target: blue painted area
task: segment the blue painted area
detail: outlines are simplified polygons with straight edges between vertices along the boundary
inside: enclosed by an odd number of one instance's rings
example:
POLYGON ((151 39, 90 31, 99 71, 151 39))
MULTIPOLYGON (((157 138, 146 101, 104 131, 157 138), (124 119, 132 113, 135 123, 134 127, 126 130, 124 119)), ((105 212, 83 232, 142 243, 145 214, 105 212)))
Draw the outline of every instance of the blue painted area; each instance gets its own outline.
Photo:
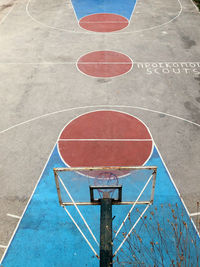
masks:
MULTIPOLYGON (((22 220, 14 238, 3 261, 3 266, 10 267, 16 267, 27 266, 31 267, 62 266, 88 266, 88 259, 91 266, 97 266, 97 260, 89 249, 87 243, 81 238, 80 234, 68 217, 65 211, 59 206, 57 196, 54 179, 53 170, 54 167, 65 167, 60 159, 56 148, 55 148, 35 192, 22 220)), ((91 225, 99 221, 98 214, 94 216, 92 208, 86 209, 84 206, 82 210, 84 216, 86 212, 90 217, 89 222, 91 225)), ((79 218, 77 214, 73 211, 75 219, 79 218)))
POLYGON ((109 13, 121 15, 129 20, 136 4, 136 0, 126 0, 124 1, 120 0, 72 0, 72 2, 76 15, 79 21, 82 17, 93 14, 98 13, 109 13))
MULTIPOLYGON (((53 167, 65 167, 58 154, 57 147, 55 147, 34 194, 21 222, 13 240, 2 263, 6 267, 13 267, 30 266, 28 267, 65 266, 79 267, 88 266, 98 266, 98 261, 80 234, 63 209, 59 206, 57 196, 53 173, 53 167)), ((171 211, 171 207, 176 208, 176 202, 183 215, 181 219, 187 223, 192 238, 196 239, 197 247, 200 246, 200 242, 194 229, 190 222, 189 218, 185 211, 178 195, 172 183, 160 157, 155 147, 152 156, 147 165, 154 165, 158 166, 158 173, 155 194, 155 200, 154 204, 150 210, 148 210, 147 215, 150 216, 153 208, 158 207, 158 212, 161 220, 169 218, 171 211), (168 206, 169 202, 172 205, 168 209, 161 207, 161 205, 168 206)), ((99 241, 99 206, 87 207, 80 207, 80 208, 88 223, 91 227, 99 241)), ((113 206, 113 213, 116 217, 113 222, 113 228, 116 229, 124 218, 130 207, 126 206, 113 206)), ((145 244, 150 245, 151 237, 145 228, 141 221, 137 228, 145 244)), ((86 229, 72 206, 70 209, 75 219, 83 229, 86 229)), ((168 239, 171 249, 170 253, 176 253, 172 245, 174 241, 174 237, 171 233, 168 239)), ((98 248, 86 230, 84 232, 98 253, 98 248)), ((195 251, 191 246, 190 253, 194 264, 190 266, 195 266, 195 251)), ((135 212, 132 219, 136 220, 139 215, 135 212)), ((170 234, 171 228, 168 224, 166 229, 170 234)), ((114 246, 121 241, 117 239, 114 246)), ((169 266, 169 260, 165 266, 169 266)), ((144 208, 140 206, 140 209, 144 208)))

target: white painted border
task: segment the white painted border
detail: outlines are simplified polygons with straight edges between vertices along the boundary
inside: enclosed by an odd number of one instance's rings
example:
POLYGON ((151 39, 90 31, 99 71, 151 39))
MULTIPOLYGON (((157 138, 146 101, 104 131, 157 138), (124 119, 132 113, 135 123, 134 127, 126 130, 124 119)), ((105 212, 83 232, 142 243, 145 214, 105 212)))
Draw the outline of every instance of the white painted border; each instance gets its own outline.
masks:
MULTIPOLYGON (((152 30, 166 25, 172 22, 180 16, 183 10, 183 7, 180 0, 177 0, 178 4, 179 2, 180 9, 176 16, 169 21, 165 22, 165 23, 150 27, 151 28, 146 28, 134 31, 127 32, 122 29, 117 31, 109 32, 96 32, 87 30, 81 27, 79 23, 80 20, 78 20, 72 1, 70 0, 71 5, 73 8, 74 13, 79 27, 81 30, 85 30, 82 32, 77 32, 69 30, 65 30, 61 28, 60 29, 60 30, 77 33, 96 34, 114 34, 129 33, 127 34, 134 33, 139 33, 145 31, 152 30)), ((135 10, 139 0, 136 0, 136 1, 135 5, 133 9, 129 20, 127 19, 128 20, 128 24, 127 27, 123 28, 125 29, 129 27, 131 23, 133 14, 135 10)), ((123 16, 117 13, 112 13, 110 14, 115 14, 123 17, 123 16)), ((97 14, 101 14, 99 13, 93 13, 90 15, 97 14)), ((46 27, 50 27, 52 26, 46 25, 46 27)), ((83 17, 79 18, 82 19, 83 17)), ((193 0, 189 0, 191 1, 193 0)))
MULTIPOLYGON (((92 108, 99 108, 103 107, 110 108, 125 108, 142 110, 144 111, 151 112, 164 115, 172 118, 181 120, 182 121, 187 122, 195 126, 200 127, 200 124, 191 121, 187 119, 182 118, 178 116, 146 108, 133 106, 115 105, 98 105, 94 106, 87 106, 70 108, 41 115, 23 122, 14 125, 2 131, 0 131, 0 134, 6 133, 8 131, 31 122, 51 116, 70 111, 77 110, 92 108)), ((54 145, 52 150, 51 151, 46 163, 40 176, 32 193, 19 221, 16 227, 8 244, 8 246, 4 246, 6 249, 0 261, 0 265, 1 264, 6 254, 13 239, 21 221, 28 207, 34 193, 38 185, 49 160, 52 153, 56 145, 54 145)), ((190 214, 182 198, 180 198, 181 201, 189 217, 190 217, 190 214)), ((197 234, 200 238, 200 236, 196 227, 192 219, 192 223, 197 234)), ((178 196, 180 196, 180 194, 177 187, 175 186, 178 196)), ((175 184, 170 174, 169 175, 169 176, 173 184, 175 185, 175 184)), ((159 150, 157 149, 160 156, 161 156, 159 150)), ((169 173, 167 166, 166 169, 169 173)), ((163 163, 166 166, 164 160, 163 163)))
POLYGON ((198 13, 200 13, 199 10, 199 9, 196 4, 195 4, 193 0, 190 0, 198 13))
MULTIPOLYGON (((102 111, 108 111, 120 113, 127 115, 136 119, 143 124, 146 128, 151 138, 152 143, 151 147, 151 151, 148 158, 146 160, 142 165, 143 166, 148 162, 152 155, 155 143, 151 133, 148 126, 141 120, 135 116, 132 115, 128 113, 123 111, 113 110, 101 109, 97 109, 99 110, 95 110, 83 113, 82 114, 77 116, 69 121, 62 129, 60 133, 56 143, 57 145, 57 150, 60 157, 60 158, 65 165, 70 168, 71 166, 65 162, 65 161, 60 153, 60 151, 58 145, 59 140, 60 142, 60 138, 62 134, 62 133, 67 126, 71 124, 70 123, 79 118, 83 116, 88 114, 97 112, 102 111)), ((84 174, 80 173, 78 173, 84 176, 85 176, 84 174)), ((89 178, 93 178, 95 177, 91 177, 89 178)), ((87 177, 89 177, 88 175, 87 177)), ((122 175, 121 177, 123 177, 122 175)))
MULTIPOLYGON (((7 249, 7 246, 3 245, 0 244, 0 249, 7 249)), ((1 264, 1 263, 0 262, 0 264, 1 264)))
MULTIPOLYGON (((1 65, 39 65, 43 66, 50 65, 74 65, 78 62, 76 61, 68 61, 59 62, 43 61, 40 62, 0 62, 1 65)), ((145 61, 133 61, 132 59, 133 65, 142 64, 143 64, 143 67, 137 69, 144 69, 148 68, 144 65, 147 64, 185 64, 198 64, 199 66, 197 66, 198 68, 200 67, 200 63, 199 61, 189 61, 185 62, 181 61, 145 61)), ((128 56, 131 59, 128 55, 118 51, 116 52, 121 53, 128 56)), ((164 67, 158 67, 161 68, 169 68, 166 66, 164 67)), ((182 66, 177 66, 177 68, 180 67, 185 68, 182 66)), ((171 66, 169 67, 176 68, 175 66, 171 66)), ((94 64, 100 62, 93 62, 94 64)), ((152 67, 154 68, 156 67, 150 66, 148 67, 152 67)), ((189 66, 191 68, 195 68, 190 66, 189 66)), ((104 51, 108 51, 106 50, 101 50, 104 51)), ((120 63, 119 61, 118 65, 120 63)), ((125 63, 126 62, 122 63, 125 64, 125 63)), ((108 50, 111 51, 113 50, 108 50)), ((185 67, 187 67, 186 65, 185 67)), ((113 63, 114 65, 114 62, 113 63)))
MULTIPOLYGON (((98 51, 94 50, 96 51, 91 51, 86 53, 86 54, 81 55, 77 60, 76 63, 76 67, 79 72, 87 77, 89 77, 95 79, 102 79, 100 78, 107 79, 111 79, 120 77, 127 74, 133 69, 134 63, 132 59, 125 53, 113 50, 96 50, 98 51), (95 53, 93 52, 113 52, 123 55, 127 56, 127 58, 129 58, 132 64, 131 68, 126 72, 115 76, 105 77, 100 77, 89 75, 81 71, 78 66, 78 63, 81 58, 91 53, 95 53)), ((127 64, 131 64, 129 63, 127 62, 127 64)), ((96 64, 95 61, 94 64, 96 64)))
MULTIPOLYGON (((109 32, 103 32, 105 33, 97 32, 92 32, 85 30, 84 29, 80 27, 79 22, 78 24, 79 28, 80 28, 84 31, 78 32, 80 31, 66 30, 62 28, 56 27, 51 26, 40 21, 35 18, 30 14, 29 7, 31 0, 28 0, 26 7, 26 12, 29 17, 35 22, 40 25, 44 27, 50 28, 50 29, 62 31, 70 33, 87 34, 110 34, 108 35, 115 34, 131 34, 138 33, 146 31, 152 30, 165 26, 170 23, 172 22, 180 16, 183 10, 183 7, 180 1, 181 0, 177 0, 180 6, 180 9, 176 16, 170 20, 166 22, 149 28, 145 28, 140 30, 132 31, 127 32, 127 31, 109 32)), ((77 20, 78 21, 76 14, 75 15, 75 16, 77 20)), ((74 11, 74 8, 72 4, 73 9, 74 11)), ((130 24, 127 26, 128 27, 130 24)), ((135 6, 136 8, 136 5, 135 6)), ((135 11, 135 8, 134 9, 135 11)), ((75 14, 75 11, 74 12, 75 14)))
POLYGON ((183 7, 180 0, 177 0, 180 6, 180 9, 178 13, 175 17, 168 21, 159 25, 154 26, 140 30, 134 31, 134 33, 137 33, 147 31, 153 30, 167 25, 169 24, 178 18, 181 14, 183 10, 183 7))
POLYGON ((195 212, 197 213, 190 213, 191 218, 193 216, 199 216, 200 214, 200 212, 195 212))
MULTIPOLYGON (((78 24, 80 23, 78 23, 79 21, 75 11, 72 1, 73 0, 69 0, 70 3, 73 10, 74 15, 78 24)), ((32 0, 30 0, 30 1, 31 1, 32 0)), ((79 26, 80 28, 80 25, 79 26)))
POLYGON ((135 5, 132 11, 129 21, 129 25, 128 25, 129 27, 130 23, 132 20, 133 13, 134 13, 137 5, 140 0, 136 0, 135 5))
POLYGON ((11 13, 15 7, 16 5, 16 3, 14 3, 14 4, 9 10, 7 14, 6 12, 6 14, 2 19, 0 22, 0 25, 2 25, 5 21, 7 18, 11 13))
POLYGON ((76 141, 104 141, 102 142, 109 141, 107 142, 112 141, 113 143, 113 141, 117 142, 118 141, 131 142, 135 141, 133 142, 148 142, 148 141, 152 142, 152 140, 150 139, 102 139, 104 138, 100 139, 81 139, 77 138, 75 139, 61 139, 58 141, 67 141, 65 142, 71 141, 69 142, 76 141))
MULTIPOLYGON (((77 22, 80 28, 85 31, 88 31, 95 34, 107 34, 119 32, 128 27, 129 27, 130 21, 131 20, 129 20, 125 17, 117 13, 93 13, 88 15, 87 15, 80 18, 80 20, 77 19, 77 22), (81 19, 85 18, 86 17, 94 15, 98 15, 99 14, 106 14, 117 15, 121 17, 125 18, 128 24, 127 26, 119 30, 112 31, 108 32, 99 32, 88 30, 82 27, 81 27, 80 23, 81 19)), ((74 12, 75 14, 75 9, 74 12)), ((103 22, 98 22, 101 23, 103 22)), ((114 23, 116 22, 111 22, 114 23)), ((118 21, 117 23, 119 23, 118 21)), ((72 5, 73 7, 73 4, 72 5)), ((73 8, 74 10, 74 7, 73 8)))
MULTIPOLYGON (((79 22, 84 18, 96 15, 115 15, 123 18, 126 20, 126 24, 127 23, 129 23, 129 20, 125 17, 120 14, 116 13, 91 13, 91 14, 84 16, 79 19, 79 22)), ((99 23, 103 23, 101 22, 106 23, 115 23, 124 24, 125 22, 116 21, 88 21, 83 23, 88 24, 97 23, 97 24, 99 23)))
POLYGON ((25 121, 21 122, 9 127, 6 129, 0 131, 0 134, 2 134, 10 130, 20 126, 23 125, 27 124, 31 122, 51 116, 70 111, 82 109, 103 108, 126 108, 142 110, 144 111, 151 112, 163 115, 184 121, 194 125, 198 127, 200 127, 200 124, 197 123, 181 117, 176 115, 174 115, 167 113, 151 109, 137 106, 117 105, 108 105, 104 104, 106 105, 97 105, 85 106, 69 108, 64 109, 48 113, 41 115, 25 121))
MULTIPOLYGON (((155 145, 155 146, 159 155, 159 157, 160 157, 167 172, 174 187, 185 209, 187 214, 188 214, 188 215, 190 219, 190 214, 187 208, 183 199, 180 194, 178 189, 169 171, 162 157, 158 148, 156 144, 155 145)), ((196 225, 194 224, 193 220, 191 220, 193 227, 194 225, 194 229, 195 229, 198 236, 200 239, 200 234, 197 229, 196 225)))
POLYGON ((22 217, 17 215, 7 213, 7 216, 10 217, 14 218, 19 219, 22 217))
POLYGON ((53 147, 53 148, 50 153, 43 169, 40 176, 37 181, 32 193, 29 199, 21 216, 13 233, 9 241, 7 246, 3 248, 5 248, 5 249, 4 253, 1 259, 0 260, 0 264, 2 264, 2 262, 7 252, 16 233, 21 222, 28 207, 30 203, 35 192, 38 185, 45 170, 48 163, 53 152, 55 147, 56 147, 56 143, 53 147))

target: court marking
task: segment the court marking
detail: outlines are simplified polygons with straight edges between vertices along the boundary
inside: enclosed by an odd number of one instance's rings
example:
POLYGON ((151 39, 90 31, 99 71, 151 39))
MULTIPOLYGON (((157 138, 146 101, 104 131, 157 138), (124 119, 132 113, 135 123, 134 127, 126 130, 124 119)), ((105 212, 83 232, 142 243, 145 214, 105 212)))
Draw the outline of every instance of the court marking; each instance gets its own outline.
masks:
MULTIPOLYGON (((120 22, 116 21, 105 21, 104 19, 103 23, 117 23, 124 24, 127 22, 122 22, 118 21, 120 22)), ((84 24, 90 24, 95 23, 92 21, 85 21, 84 24)), ((99 24, 103 22, 101 21, 96 21, 94 22, 99 24)), ((91 16, 90 14, 89 16, 91 16)), ((93 14, 92 13, 92 15, 93 15, 93 14)))
MULTIPOLYGON (((102 109, 102 108, 100 109, 91 111, 83 113, 78 116, 75 117, 68 122, 62 129, 58 137, 57 142, 57 147, 59 156, 62 161, 66 166, 71 167, 65 160, 61 154, 59 146, 59 142, 62 141, 60 138, 62 135, 64 131, 67 127, 71 123, 77 119, 78 119, 85 115, 91 115, 89 114, 101 111, 110 111, 119 113, 130 116, 131 117, 137 120, 147 129, 148 135, 149 135, 151 139, 150 139, 152 144, 151 145, 151 151, 148 157, 142 165, 145 165, 151 157, 153 153, 154 145, 155 143, 151 133, 147 125, 141 120, 137 117, 129 114, 129 113, 123 111, 119 111, 112 109, 113 110, 102 109)), ((113 140, 106 139, 111 142, 113 140)), ((127 142, 123 140, 122 142, 127 142)), ((75 140, 78 141, 80 140, 75 140)), ((90 139, 89 140, 90 142, 90 139)))
MULTIPOLYGON (((62 31, 71 33, 84 34, 110 34, 108 35, 115 34, 123 34, 140 33, 140 32, 152 30, 165 26, 170 23, 177 19, 181 14, 183 10, 183 7, 180 0, 177 0, 178 4, 179 2, 180 9, 175 17, 170 20, 166 22, 149 28, 145 28, 140 30, 132 31, 126 32, 128 31, 116 32, 103 33, 97 32, 91 32, 83 30, 84 31, 80 31, 66 30, 62 28, 56 27, 51 26, 40 21, 35 18, 30 14, 29 7, 31 0, 28 0, 27 4, 26 5, 26 12, 27 14, 35 23, 39 24, 44 27, 50 28, 50 29, 62 31)), ((75 16, 77 20, 78 20, 76 16, 75 16)))
POLYGON ((132 19, 133 14, 135 11, 137 5, 140 0, 136 0, 136 2, 131 14, 130 19, 127 21, 129 21, 129 25, 126 27, 129 27, 130 23, 130 22, 132 19))
POLYGON ((5 249, 9 246, 1 245, 0 244, 0 248, 5 249))
POLYGON ((119 31, 124 29, 128 27, 129 25, 129 20, 125 17, 121 15, 110 13, 100 13, 98 14, 93 14, 87 15, 84 17, 80 18, 79 23, 79 24, 82 29, 94 32, 108 33, 113 32, 119 31), (115 19, 111 20, 107 20, 112 17, 115 16, 115 19), (94 17, 99 17, 99 20, 97 21, 93 20, 96 18, 94 17), (118 22, 116 19, 115 21, 117 15, 118 17, 118 22))
MULTIPOLYGON (((140 68, 147 67, 147 64, 149 67, 151 63, 152 67, 155 67, 154 64, 158 65, 161 67, 179 67, 177 66, 169 66, 169 64, 181 64, 181 66, 186 65, 185 67, 187 67, 188 64, 196 64, 195 66, 200 67, 200 62, 188 61, 189 62, 179 61, 181 62, 173 61, 159 61, 153 62, 148 61, 146 62, 134 61, 133 64, 138 64, 142 66, 137 66, 140 68), (162 66, 162 64, 165 64, 165 66, 162 66)), ((58 62, 54 62, 48 61, 50 62, 0 62, 0 64, 13 65, 21 64, 22 65, 62 65, 75 64, 78 62, 76 61, 68 61, 58 62)), ((125 62, 115 62, 118 64, 122 63, 123 64, 127 63, 125 62)), ((111 62, 103 62, 103 64, 107 64, 111 62)), ((86 63, 82 63, 82 64, 86 64, 91 62, 87 62, 86 63)), ((94 64, 98 63, 99 62, 94 62, 94 64)), ((108 51, 108 50, 104 50, 104 51, 108 51)), ((109 51, 113 51, 111 50, 109 50, 109 51)), ((189 66, 192 67, 194 67, 193 66, 189 66)), ((114 65, 114 62, 113 63, 114 65)))
MULTIPOLYGON (((38 180, 37 181, 32 193, 26 205, 25 206, 24 210, 16 226, 15 230, 14 230, 12 235, 9 241, 7 246, 4 246, 5 251, 4 252, 0 260, 0 264, 1 264, 8 250, 9 246, 10 246, 15 235, 21 222, 26 211, 30 203, 32 198, 39 183, 47 165, 50 159, 51 155, 53 152, 56 146, 56 144, 55 144, 52 149, 45 164, 43 169, 40 175, 38 180)), ((1 131, 0 133, 1 135, 1 131)))
POLYGON ((192 216, 196 216, 200 215, 200 212, 195 212, 197 213, 190 213, 191 218, 192 216))
MULTIPOLYGON (((79 20, 76 14, 75 18, 76 16, 77 22, 79 22, 81 18, 86 17, 84 16, 80 16, 80 18, 79 20)), ((98 12, 94 12, 89 15, 95 15, 102 14, 98 12)), ((109 13, 112 14, 121 16, 121 14, 114 12, 116 13, 109 13)), ((135 7, 137 3, 139 0, 136 0, 136 3, 134 7, 135 7)), ((70 1, 73 7, 72 0, 70 0, 70 1)), ((133 12, 130 14, 133 14, 134 10, 133 8, 133 12)), ((130 20, 126 17, 128 21, 130 20)), ((75 15, 76 13, 74 9, 75 15)))
POLYGON ((195 4, 193 0, 190 0, 198 13, 200 13, 199 9, 196 4, 195 4))
POLYGON ((20 216, 7 213, 7 216, 10 217, 14 218, 19 219, 22 217, 20 216))
POLYGON ((11 13, 15 7, 18 2, 15 2, 11 8, 9 10, 7 14, 6 12, 6 14, 2 19, 0 22, 0 25, 2 25, 11 13))
MULTIPOLYGON (((114 105, 97 105, 95 106, 90 106, 78 107, 70 108, 45 114, 14 125, 2 131, 0 131, 0 134, 4 133, 15 128, 29 123, 34 121, 48 117, 54 115, 65 112, 90 108, 102 108, 100 107, 110 108, 114 107, 115 108, 121 108, 136 109, 149 112, 160 114, 189 123, 195 126, 200 127, 200 124, 194 122, 184 118, 182 118, 178 116, 163 112, 150 109, 141 107, 130 106, 114 105)), ((45 169, 46 168, 50 158, 57 144, 58 143, 56 143, 51 150, 47 160, 43 169, 41 173, 30 197, 25 207, 21 217, 17 224, 17 225, 12 235, 8 244, 8 246, 2 246, 5 250, 3 255, 1 259, 0 260, 0 264, 1 264, 13 239, 21 221, 29 205, 37 187, 40 181, 45 169)), ((161 160, 163 163, 164 167, 165 167, 170 179, 184 207, 188 216, 190 217, 190 214, 186 206, 172 177, 164 161, 156 144, 154 143, 155 148, 156 148, 161 160)), ((200 234, 198 232, 196 225, 195 225, 193 220, 191 220, 193 226, 196 231, 197 234, 200 238, 200 234)))
POLYGON ((153 141, 150 139, 80 139, 76 138, 78 139, 59 139, 59 141, 128 141, 132 142, 133 140, 133 142, 140 141, 138 142, 143 141, 153 141))
MULTIPOLYGON (((80 19, 78 19, 77 15, 77 11, 76 13, 74 6, 72 2, 72 0, 69 0, 73 9, 73 14, 74 12, 77 23, 78 27, 82 30, 84 29, 80 26, 80 20, 86 16, 80 17, 80 19)), ((91 33, 95 34, 93 33, 100 34, 104 34, 121 33, 119 32, 92 32, 85 30, 82 32, 76 32, 79 33, 84 33, 93 34, 91 33)), ((140 0, 136 0, 129 20, 127 17, 128 24, 125 28, 129 27, 130 21, 131 18, 137 4, 137 2, 140 0)), ((92 12, 94 13, 90 14, 91 15, 96 15, 100 13, 92 12)), ((121 16, 121 14, 119 14, 115 12, 116 13, 111 13, 113 14, 121 16)))
MULTIPOLYGON (((200 126, 200 125, 190 121, 186 120, 182 118, 179 118, 179 117, 168 114, 167 115, 168 116, 173 117, 179 119, 180 119, 193 124, 197 126, 200 126)), ((13 128, 23 124, 27 123, 27 121, 25 122, 23 122, 17 125, 11 127, 8 129, 13 129, 13 128)), ((42 118, 44 116, 51 116, 49 115, 45 115, 47 114, 40 116, 39 115, 38 119, 42 118)), ((29 122, 36 120, 34 119, 30 119, 29 122)), ((49 114, 54 115, 55 113, 54 111, 53 113, 49 113, 49 114)), ((164 114, 166 115, 166 113, 159 112, 160 114, 164 114)), ((39 64, 37 63, 29 63, 32 64, 39 64)), ((3 132, 7 131, 8 130, 4 130, 3 132)), ((21 63, 17 63, 15 64, 19 64, 21 63)), ((155 112, 157 111, 153 111, 151 112, 155 112)), ((60 113, 60 111, 57 112, 60 113)), ((0 23, 1 25, 1 21, 0 23)), ((22 64, 24 64, 23 62, 22 64)), ((53 62, 52 64, 54 64, 53 62)), ((65 112, 64 110, 63 112, 65 112)), ((1 131, 0 133, 2 133, 1 131)), ((6 247, 5 245, 4 247, 6 247)))
POLYGON ((198 127, 200 127, 200 124, 197 123, 181 117, 167 113, 155 110, 152 110, 152 109, 134 106, 116 105, 93 105, 95 106, 90 105, 92 106, 88 106, 69 108, 65 109, 48 113, 38 116, 37 116, 33 118, 16 124, 5 129, 0 131, 0 134, 4 133, 12 129, 28 123, 54 115, 56 115, 60 113, 76 110, 80 109, 97 108, 105 107, 106 108, 126 108, 142 110, 144 111, 156 113, 177 119, 187 122, 194 125, 198 127))
POLYGON ((84 75, 91 78, 117 78, 127 74, 131 71, 132 71, 134 63, 131 57, 130 58, 127 54, 120 51, 108 50, 102 50, 100 51, 90 51, 85 54, 84 54, 80 56, 79 57, 76 62, 76 67, 79 72, 84 75), (97 65, 131 65, 131 66, 128 71, 125 72, 114 76, 110 76, 106 77, 102 76, 95 76, 88 74, 80 69, 78 65, 94 65, 92 64, 97 65), (98 62, 100 61, 94 62, 80 62, 81 59, 90 54, 92 54, 96 52, 110 52, 117 53, 119 57, 120 55, 125 56, 126 56, 129 61, 121 62, 123 61, 115 62, 98 62))
MULTIPOLYGON (((113 77, 111 78, 117 78, 118 76, 125 75, 130 71, 136 70, 140 70, 145 71, 146 76, 147 75, 167 75, 171 74, 176 75, 200 75, 200 62, 195 62, 187 61, 189 62, 166 61, 160 62, 162 61, 153 62, 147 61, 149 62, 140 62, 134 61, 127 55, 132 61, 132 68, 127 72, 123 74, 113 77)), ((69 62, 0 62, 0 65, 37 65, 43 67, 45 67, 49 65, 76 65, 76 67, 80 73, 88 77, 93 78, 101 78, 88 75, 85 73, 79 70, 77 66, 77 61, 71 61, 69 62)), ((111 62, 113 63, 107 62, 83 62, 78 64, 89 64, 87 63, 94 64, 130 64, 126 62, 111 62)))
POLYGON ((63 207, 66 212, 67 213, 69 217, 72 221, 76 227, 79 231, 80 233, 87 243, 97 258, 99 259, 99 257, 97 253, 87 238, 79 226, 74 219, 70 213, 67 209, 65 205, 64 207, 63 207))

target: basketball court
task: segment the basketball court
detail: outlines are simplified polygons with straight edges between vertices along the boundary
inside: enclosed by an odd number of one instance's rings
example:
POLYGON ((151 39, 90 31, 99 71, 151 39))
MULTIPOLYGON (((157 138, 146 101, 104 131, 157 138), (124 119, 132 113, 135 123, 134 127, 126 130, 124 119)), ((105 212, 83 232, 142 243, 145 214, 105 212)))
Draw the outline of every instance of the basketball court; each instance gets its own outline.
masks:
MULTIPOLYGON (((43 2, 36 0, 3 0, 0 7, 0 53, 1 93, 1 115, 0 144, 1 148, 0 213, 0 253, 2 267, 17 266, 99 266, 100 209, 98 205, 81 205, 78 212, 75 205, 60 207, 55 181, 53 169, 58 168, 128 166, 157 166, 157 171, 153 205, 146 205, 152 196, 152 176, 137 172, 135 176, 128 170, 110 172, 111 178, 117 186, 122 185, 122 201, 135 201, 142 192, 140 199, 144 203, 134 206, 131 221, 120 228, 132 205, 113 205, 113 240, 114 266, 129 266, 128 263, 118 264, 127 258, 126 243, 122 243, 124 239, 124 234, 134 227, 146 244, 150 242, 148 232, 143 223, 144 216, 150 216, 157 210, 163 220, 169 218, 171 210, 177 210, 188 227, 191 237, 199 244, 200 240, 197 232, 199 213, 196 203, 200 201, 199 179, 200 143, 200 107, 199 12, 191 0, 149 1, 138 0, 74 1, 62 0, 58 2, 51 0, 43 2), (87 224, 80 218, 80 212, 87 224)), ((87 175, 84 170, 80 170, 71 176, 62 171, 61 181, 66 185, 61 193, 64 202, 90 202, 89 185, 96 185, 97 176, 101 178, 102 172, 96 171, 87 175), (72 200, 67 193, 65 189, 69 190, 72 200)), ((191 254, 194 259, 197 252, 191 249, 191 254)))

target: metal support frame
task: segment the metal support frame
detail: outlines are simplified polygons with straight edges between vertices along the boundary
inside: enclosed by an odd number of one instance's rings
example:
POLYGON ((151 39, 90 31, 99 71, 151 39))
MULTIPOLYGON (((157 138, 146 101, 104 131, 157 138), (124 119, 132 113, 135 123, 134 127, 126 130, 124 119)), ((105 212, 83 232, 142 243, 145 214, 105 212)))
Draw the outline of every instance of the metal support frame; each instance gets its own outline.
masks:
POLYGON ((92 204, 96 204, 95 203, 99 205, 101 199, 94 199, 94 190, 98 190, 102 189, 104 190, 109 189, 118 190, 118 195, 116 199, 112 199, 112 204, 117 204, 121 202, 122 200, 122 185, 118 185, 116 186, 114 185, 110 186, 107 185, 103 186, 89 186, 90 190, 90 200, 92 204))
POLYGON ((157 167, 153 166, 143 166, 141 167, 108 167, 74 168, 54 168, 55 179, 59 202, 63 207, 78 229, 94 253, 98 259, 99 257, 86 237, 69 212, 65 206, 69 206, 74 205, 84 222, 91 234, 94 240, 97 242, 92 232, 87 223, 83 217, 77 206, 80 205, 101 205, 100 230, 100 267, 113 267, 113 259, 116 255, 135 227, 140 219, 149 207, 153 202, 156 178, 157 167), (122 201, 122 185, 115 185, 93 186, 89 186, 90 194, 90 202, 75 202, 68 191, 62 180, 57 173, 60 171, 90 171, 103 170, 142 170, 153 170, 153 172, 136 201, 130 201, 126 202, 122 201), (126 220, 128 215, 132 212, 136 204, 146 204, 147 206, 142 213, 113 255, 113 248, 112 225, 112 205, 133 205, 117 232, 114 238, 115 238, 119 231, 120 231, 126 220), (152 179, 152 190, 151 197, 149 201, 139 201, 140 197, 143 192, 151 179, 152 179), (61 195, 59 182, 61 183, 71 200, 71 202, 63 202, 61 195), (99 190, 103 190, 103 198, 97 199, 94 198, 94 190, 99 190), (118 190, 117 198, 111 198, 108 189, 118 190))
POLYGON ((100 267, 111 267, 114 265, 112 264, 113 258, 113 253, 112 234, 112 199, 108 196, 109 197, 105 198, 100 199, 101 208, 100 227, 100 267))
MULTIPOLYGON (((152 170, 153 180, 151 197, 149 201, 118 201, 115 199, 113 200, 113 204, 120 205, 130 205, 139 204, 144 205, 144 204, 148 205, 153 203, 154 194, 156 178, 157 168, 156 166, 135 166, 131 167, 88 167, 60 168, 53 168, 54 172, 55 180, 57 191, 59 203, 62 206, 71 206, 75 205, 71 202, 64 202, 62 198, 61 193, 59 181, 59 172, 69 172, 94 171, 103 171, 101 170, 108 171, 112 171, 110 170, 117 171, 121 171, 142 170, 152 170)), ((76 205, 100 205, 100 203, 98 200, 94 199, 94 201, 86 202, 76 202, 76 205)), ((121 194, 119 186, 115 186, 113 185, 112 184, 111 189, 115 187, 118 191, 118 198, 120 198, 119 194, 121 194)), ((92 190, 96 189, 95 186, 90 186, 90 194, 91 192, 91 188, 92 190)), ((109 186, 108 189, 110 188, 109 186)))
POLYGON ((113 266, 112 261, 113 263, 113 250, 112 229, 112 205, 120 203, 122 200, 122 185, 113 186, 105 185, 103 186, 90 186, 90 199, 91 203, 100 205, 101 207, 100 220, 100 267, 111 267, 113 266), (94 190, 106 190, 104 191, 103 192, 103 198, 98 199, 94 199, 94 190), (118 190, 118 194, 116 199, 111 198, 109 192, 105 191, 108 189, 109 191, 109 189, 118 190))

